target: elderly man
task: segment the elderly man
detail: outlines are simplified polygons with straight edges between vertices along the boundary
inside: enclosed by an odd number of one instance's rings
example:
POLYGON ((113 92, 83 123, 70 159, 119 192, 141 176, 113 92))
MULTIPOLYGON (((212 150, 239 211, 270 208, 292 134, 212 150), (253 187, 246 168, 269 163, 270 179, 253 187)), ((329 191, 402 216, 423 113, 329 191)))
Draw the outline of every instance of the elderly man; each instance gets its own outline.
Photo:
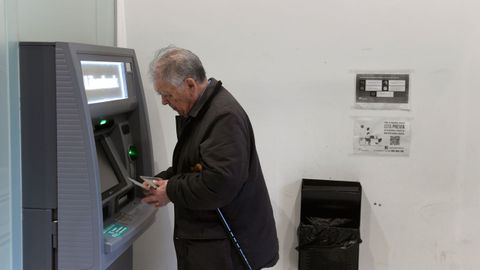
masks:
POLYGON ((164 206, 171 201, 174 205, 175 213, 174 242, 177 256, 178 270, 216 270, 259 269, 272 266, 278 261, 278 243, 272 207, 256 150, 253 130, 247 114, 231 94, 223 87, 221 82, 212 78, 207 80, 204 68, 198 56, 187 50, 171 46, 158 51, 150 66, 156 92, 161 96, 163 105, 168 105, 180 115, 176 117, 178 141, 174 150, 172 166, 158 174, 157 189, 151 189, 143 201, 157 207, 164 206))

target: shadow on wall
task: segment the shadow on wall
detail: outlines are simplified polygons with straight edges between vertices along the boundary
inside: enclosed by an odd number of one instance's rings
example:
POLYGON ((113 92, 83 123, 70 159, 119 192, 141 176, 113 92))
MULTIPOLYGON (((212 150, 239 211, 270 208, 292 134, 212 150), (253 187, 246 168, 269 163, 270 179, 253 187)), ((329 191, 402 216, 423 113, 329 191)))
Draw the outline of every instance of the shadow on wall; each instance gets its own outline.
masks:
MULTIPOLYGON (((156 215, 156 219, 154 223, 135 243, 134 248, 134 269, 151 270, 165 270, 176 269, 176 259, 175 250, 173 244, 173 205, 170 204, 166 207, 160 208, 156 215)), ((160 108, 161 104, 157 102, 158 99, 155 93, 151 88, 151 83, 148 79, 148 75, 143 74, 144 90, 149 118, 154 160, 154 175, 166 169, 170 163, 170 157, 167 153, 165 133, 171 131, 166 131, 162 123, 160 115, 160 108)))
POLYGON ((377 219, 371 207, 371 203, 368 199, 364 190, 362 193, 361 226, 360 224, 361 236, 363 242, 360 246, 359 269, 379 270, 390 269, 388 262, 389 250, 385 236, 377 219), (374 243, 378 246, 374 247, 370 246, 370 243, 374 243))
POLYGON ((161 171, 165 170, 170 162, 170 157, 168 157, 166 145, 165 132, 160 116, 160 110, 159 106, 162 106, 161 103, 157 102, 158 97, 156 95, 149 85, 146 88, 144 85, 144 91, 146 99, 147 106, 150 125, 151 134, 154 159, 154 175, 161 171))
POLYGON ((297 190, 297 196, 295 200, 294 207, 290 216, 290 222, 288 228, 289 228, 288 233, 294 237, 294 241, 291 241, 288 250, 290 250, 289 255, 289 260, 288 269, 298 269, 298 261, 299 255, 297 250, 295 249, 298 245, 297 229, 300 221, 300 217, 301 195, 301 185, 302 181, 300 180, 289 186, 293 190, 297 190))
POLYGON ((173 208, 170 203, 170 206, 160 208, 156 215, 156 221, 134 244, 134 269, 151 270, 163 270, 176 269, 176 257, 173 244, 173 233, 172 218, 173 208))
POLYGON ((298 270, 298 253, 295 249, 298 244, 296 233, 300 215, 300 191, 301 181, 295 181, 295 182, 282 187, 280 191, 272 189, 270 191, 272 206, 274 211, 279 243, 280 259, 274 267, 268 269, 277 270, 298 270), (283 201, 285 206, 286 199, 294 201, 290 212, 282 207, 278 202, 283 201), (276 196, 281 196, 280 199, 275 199, 276 196), (288 221, 288 223, 282 223, 279 221, 288 221))

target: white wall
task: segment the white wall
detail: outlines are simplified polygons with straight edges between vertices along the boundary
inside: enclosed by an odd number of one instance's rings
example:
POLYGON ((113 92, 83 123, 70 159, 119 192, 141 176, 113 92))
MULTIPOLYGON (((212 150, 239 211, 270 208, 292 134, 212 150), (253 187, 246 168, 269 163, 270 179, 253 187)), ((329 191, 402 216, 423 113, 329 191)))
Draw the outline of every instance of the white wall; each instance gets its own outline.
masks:
MULTIPOLYGON (((480 238, 475 230, 480 226, 479 203, 480 150, 477 137, 480 130, 478 102, 479 98, 480 22, 476 13, 480 8, 480 2, 471 0, 448 1, 380 0, 313 1, 308 0, 172 1, 137 0, 125 2, 126 34, 127 46, 135 49, 142 68, 150 115, 157 169, 165 168, 169 164, 176 140, 173 113, 169 108, 162 107, 146 74, 148 64, 156 49, 171 44, 191 49, 201 57, 209 75, 221 80, 243 105, 250 116, 255 129, 258 149, 274 208, 281 248, 281 260, 274 269, 297 269, 296 230, 299 220, 299 191, 302 178, 360 180, 364 190, 362 210, 362 237, 364 241, 360 249, 360 270, 449 269, 478 269, 480 264, 476 257, 480 246, 480 238), (353 115, 403 116, 412 118, 412 142, 410 157, 373 157, 352 155, 353 115), (399 70, 411 70, 411 112, 352 110, 354 99, 354 70, 399 70)), ((136 269, 171 269, 175 263, 171 241, 172 211, 171 207, 160 210, 157 223, 135 246, 136 269)))
POLYGON ((480 264, 478 261, 478 252, 480 240, 480 234, 478 233, 480 226, 480 216, 479 212, 480 206, 480 181, 480 168, 479 164, 480 158, 480 148, 478 145, 478 133, 480 129, 478 102, 480 99, 480 82, 478 78, 478 73, 480 69, 480 51, 478 48, 480 33, 480 29, 477 24, 474 32, 469 40, 469 46, 465 46, 465 61, 461 71, 465 72, 464 80, 466 81, 465 93, 462 104, 462 136, 460 139, 463 143, 460 157, 459 158, 460 167, 458 171, 458 179, 460 187, 460 200, 459 204, 460 214, 460 218, 457 230, 457 241, 461 248, 458 252, 460 258, 464 263, 465 269, 476 269, 480 264))
POLYGON ((18 33, 20 41, 44 41, 51 42, 55 41, 74 42, 112 46, 115 45, 115 0, 85 0, 81 1, 73 0, 44 0, 40 1, 34 0, 17 0, 18 4, 18 33))

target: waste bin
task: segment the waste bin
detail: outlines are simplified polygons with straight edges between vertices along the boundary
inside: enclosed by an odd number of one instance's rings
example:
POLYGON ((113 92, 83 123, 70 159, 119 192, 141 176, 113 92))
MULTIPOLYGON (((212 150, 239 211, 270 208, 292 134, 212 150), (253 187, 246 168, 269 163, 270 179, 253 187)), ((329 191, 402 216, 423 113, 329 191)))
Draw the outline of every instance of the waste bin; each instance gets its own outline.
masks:
POLYGON ((361 242, 360 235, 361 185, 359 182, 306 179, 302 179, 300 224, 297 231, 299 243, 297 249, 299 252, 299 270, 358 270, 359 246, 361 242))

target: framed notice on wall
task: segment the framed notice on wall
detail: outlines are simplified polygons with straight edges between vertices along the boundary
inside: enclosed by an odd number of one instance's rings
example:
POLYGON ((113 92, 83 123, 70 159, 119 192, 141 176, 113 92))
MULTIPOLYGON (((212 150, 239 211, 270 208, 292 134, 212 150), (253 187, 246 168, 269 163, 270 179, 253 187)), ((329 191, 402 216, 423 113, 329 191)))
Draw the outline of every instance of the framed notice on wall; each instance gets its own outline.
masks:
POLYGON ((375 155, 408 156, 410 151, 411 134, 410 125, 410 119, 406 118, 365 117, 359 117, 354 119, 354 154, 375 155))
POLYGON ((409 110, 410 74, 383 74, 377 73, 375 74, 356 74, 356 94, 355 107, 362 109, 388 109, 409 110))

